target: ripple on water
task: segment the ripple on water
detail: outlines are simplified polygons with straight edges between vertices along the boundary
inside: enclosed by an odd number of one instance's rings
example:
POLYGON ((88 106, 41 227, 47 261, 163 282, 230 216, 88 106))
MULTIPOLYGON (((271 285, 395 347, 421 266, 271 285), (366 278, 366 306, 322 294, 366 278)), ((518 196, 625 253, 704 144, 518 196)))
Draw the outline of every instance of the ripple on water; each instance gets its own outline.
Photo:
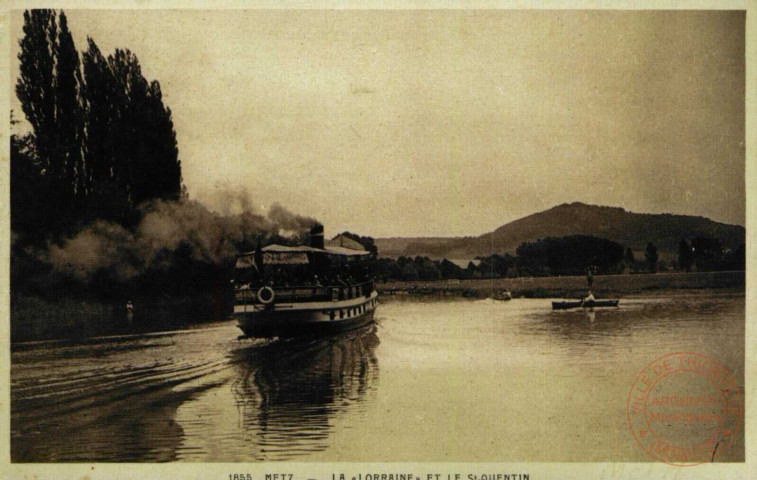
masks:
MULTIPOLYGON (((636 373, 651 360, 672 351, 693 350, 717 359, 743 383, 744 347, 744 297, 682 294, 667 298, 623 298, 619 309, 552 311, 549 299, 517 299, 507 302, 465 300, 387 302, 378 309, 376 324, 337 336, 286 341, 236 341, 237 330, 231 322, 193 330, 100 338, 77 342, 40 342, 13 346, 11 370, 11 448, 13 461, 252 461, 256 460, 435 461, 648 461, 628 434, 624 413, 625 400, 636 373)), ((743 442, 735 445, 720 460, 743 460, 743 442)))

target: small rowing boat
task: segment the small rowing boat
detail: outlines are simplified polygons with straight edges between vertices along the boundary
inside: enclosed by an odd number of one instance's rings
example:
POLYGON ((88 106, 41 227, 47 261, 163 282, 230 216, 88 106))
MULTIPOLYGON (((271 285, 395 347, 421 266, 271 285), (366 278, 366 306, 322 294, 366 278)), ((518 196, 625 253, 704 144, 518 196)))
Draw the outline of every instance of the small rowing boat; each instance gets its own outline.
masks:
POLYGON ((612 307, 617 307, 619 303, 619 299, 614 299, 610 300, 590 300, 586 301, 582 300, 568 301, 552 301, 552 308, 556 310, 560 309, 583 308, 612 307))
POLYGON ((512 300, 512 295, 510 291, 509 290, 505 290, 501 292, 494 293, 491 297, 493 300, 502 301, 507 301, 512 300))

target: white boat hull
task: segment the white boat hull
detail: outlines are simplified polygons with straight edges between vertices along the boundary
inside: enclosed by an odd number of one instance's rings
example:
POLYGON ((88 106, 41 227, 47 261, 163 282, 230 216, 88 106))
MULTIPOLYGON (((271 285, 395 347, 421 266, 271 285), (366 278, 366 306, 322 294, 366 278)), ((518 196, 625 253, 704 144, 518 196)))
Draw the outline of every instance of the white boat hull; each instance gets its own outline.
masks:
POLYGON ((238 325, 247 337, 278 337, 282 338, 344 331, 360 327, 372 322, 378 302, 378 294, 374 290, 370 295, 345 300, 316 302, 286 303, 276 303, 266 306, 255 304, 241 304, 235 305, 235 316, 238 321, 238 325))

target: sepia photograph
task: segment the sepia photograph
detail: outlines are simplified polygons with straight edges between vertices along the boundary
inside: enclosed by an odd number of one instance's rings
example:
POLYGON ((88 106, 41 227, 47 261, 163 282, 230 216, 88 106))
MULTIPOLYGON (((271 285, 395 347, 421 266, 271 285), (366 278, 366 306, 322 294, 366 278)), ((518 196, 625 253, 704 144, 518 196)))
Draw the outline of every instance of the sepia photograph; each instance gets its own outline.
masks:
POLYGON ((540 462, 648 465, 666 477, 706 471, 714 479, 733 466, 746 476, 748 352, 747 317, 747 10, 315 9, 88 9, 62 7, 8 9, 9 175, 8 437, 9 466, 83 464, 98 478, 97 464, 237 463, 203 478, 246 480, 531 480, 540 462), (287 476, 289 462, 329 465, 359 462, 384 467, 328 469, 287 476), (401 465, 448 462, 451 477, 401 465))

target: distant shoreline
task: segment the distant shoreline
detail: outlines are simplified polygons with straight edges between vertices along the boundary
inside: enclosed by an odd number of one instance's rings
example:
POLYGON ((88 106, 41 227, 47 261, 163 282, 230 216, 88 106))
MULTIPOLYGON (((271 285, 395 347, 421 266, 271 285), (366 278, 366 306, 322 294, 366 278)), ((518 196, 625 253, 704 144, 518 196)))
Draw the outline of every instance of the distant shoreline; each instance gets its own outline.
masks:
MULTIPOLYGON (((489 297, 492 293, 509 290, 514 298, 582 298, 588 291, 586 277, 581 276, 529 277, 406 282, 396 281, 376 284, 379 294, 388 297, 401 295, 420 296, 441 296, 481 298, 489 297)), ((592 291, 597 298, 660 294, 671 291, 692 290, 717 290, 732 291, 736 293, 745 291, 745 271, 725 271, 723 272, 704 272, 637 274, 594 276, 592 291)))

